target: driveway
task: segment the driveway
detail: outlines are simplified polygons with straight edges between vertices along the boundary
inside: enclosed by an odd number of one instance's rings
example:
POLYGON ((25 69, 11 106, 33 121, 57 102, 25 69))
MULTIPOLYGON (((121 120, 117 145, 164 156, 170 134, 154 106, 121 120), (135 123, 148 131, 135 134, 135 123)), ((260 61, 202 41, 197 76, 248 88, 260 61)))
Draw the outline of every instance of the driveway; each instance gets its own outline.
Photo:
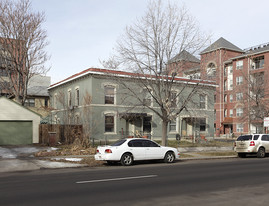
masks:
POLYGON ((0 158, 5 159, 15 159, 19 158, 34 157, 34 153, 39 152, 37 151, 48 150, 52 148, 44 147, 26 146, 0 146, 0 158))
POLYGON ((86 165, 72 163, 58 162, 46 160, 38 159, 34 157, 34 153, 44 150, 50 151, 51 150, 55 150, 56 148, 49 147, 23 146, 0 146, 0 173, 4 172, 27 171, 36 170, 43 168, 58 168, 79 167, 84 166, 86 165))

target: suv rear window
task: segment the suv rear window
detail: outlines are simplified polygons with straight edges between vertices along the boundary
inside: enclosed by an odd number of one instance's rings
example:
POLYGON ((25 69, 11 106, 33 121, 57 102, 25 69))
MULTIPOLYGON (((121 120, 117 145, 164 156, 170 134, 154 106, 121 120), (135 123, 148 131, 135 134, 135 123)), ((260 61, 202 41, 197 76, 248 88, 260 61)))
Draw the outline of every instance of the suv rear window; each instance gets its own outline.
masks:
POLYGON ((237 140, 238 141, 245 141, 252 140, 252 135, 241 135, 243 136, 239 136, 237 140))

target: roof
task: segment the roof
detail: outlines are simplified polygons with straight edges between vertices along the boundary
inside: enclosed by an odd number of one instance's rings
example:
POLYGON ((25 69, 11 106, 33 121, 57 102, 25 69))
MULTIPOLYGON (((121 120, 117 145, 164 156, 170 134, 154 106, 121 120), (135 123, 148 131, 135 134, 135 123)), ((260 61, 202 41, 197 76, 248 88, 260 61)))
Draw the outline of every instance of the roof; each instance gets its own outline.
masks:
POLYGON ((220 38, 204 50, 199 54, 203 54, 213 51, 220 49, 225 49, 238 52, 242 53, 246 53, 243 50, 233 44, 222 37, 220 38))
POLYGON ((186 61, 191 62, 200 63, 200 60, 193 55, 188 52, 185 50, 184 50, 168 61, 170 63, 181 61, 186 61))
POLYGON ((29 108, 23 106, 17 102, 9 99, 4 96, 0 96, 0 101, 8 101, 11 103, 8 105, 16 105, 22 108, 23 109, 28 111, 40 117, 42 116, 38 113, 29 109, 29 108))
MULTIPOLYGON (((84 77, 88 75, 94 75, 92 74, 98 75, 115 76, 129 78, 154 78, 157 76, 147 74, 143 74, 128 72, 116 70, 101 69, 95 68, 90 68, 83 71, 73 75, 61 81, 54 84, 50 85, 49 90, 51 89, 70 82, 79 78, 84 77)), ((174 80, 176 82, 186 82, 195 84, 197 83, 206 84, 212 86, 216 86, 215 83, 216 82, 205 80, 191 80, 187 78, 181 77, 175 77, 174 80)))
POLYGON ((266 43, 262 44, 255 46, 250 47, 246 49, 244 49, 245 53, 241 55, 231 58, 231 60, 233 60, 246 57, 251 56, 257 55, 263 53, 268 52, 269 50, 269 43, 266 43))
POLYGON ((49 96, 48 89, 51 83, 51 77, 47 76, 37 75, 33 75, 29 80, 27 91, 27 95, 34 96, 49 96))
POLYGON ((27 95, 32 96, 47 96, 48 98, 49 94, 48 91, 48 87, 46 86, 33 86, 35 87, 28 88, 27 93, 27 95))

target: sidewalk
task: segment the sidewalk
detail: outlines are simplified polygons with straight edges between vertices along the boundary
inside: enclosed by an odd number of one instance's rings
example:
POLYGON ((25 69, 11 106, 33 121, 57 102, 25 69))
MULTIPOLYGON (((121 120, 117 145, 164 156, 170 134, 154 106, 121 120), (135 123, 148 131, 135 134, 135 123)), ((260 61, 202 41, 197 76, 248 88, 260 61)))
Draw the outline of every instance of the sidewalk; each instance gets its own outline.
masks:
MULTIPOLYGON (((36 147, 32 147, 24 147, 14 148, 16 147, 6 148, 0 147, 0 173, 6 172, 29 171, 43 169, 71 168, 76 167, 87 167, 88 165, 86 164, 72 163, 78 160, 85 157, 89 157, 89 155, 69 156, 65 156, 61 157, 57 156, 53 157, 49 157, 52 161, 42 158, 36 158, 33 154, 41 150, 48 149, 52 148, 36 147), (62 158, 71 162, 61 162, 62 158)), ((195 160, 212 159, 233 158, 237 155, 225 156, 214 156, 210 155, 210 152, 223 151, 232 151, 232 147, 189 147, 185 148, 177 148, 182 155, 181 160, 195 160), (199 152, 204 152, 200 155, 199 152), (209 155, 205 154, 208 152, 209 155)))

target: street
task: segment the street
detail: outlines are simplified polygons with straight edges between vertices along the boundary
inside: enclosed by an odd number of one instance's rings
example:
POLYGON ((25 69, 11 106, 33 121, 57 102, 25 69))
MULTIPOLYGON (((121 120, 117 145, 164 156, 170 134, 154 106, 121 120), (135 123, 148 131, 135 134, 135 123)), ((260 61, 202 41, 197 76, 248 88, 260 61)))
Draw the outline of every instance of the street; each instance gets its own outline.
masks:
POLYGON ((269 199, 267 192, 269 188, 269 158, 262 159, 254 158, 250 158, 242 159, 236 158, 234 159, 212 160, 186 161, 179 161, 175 164, 151 163, 153 164, 142 163, 129 167, 118 166, 98 168, 81 168, 57 170, 44 170, 22 173, 0 174, 0 205, 198 205, 258 205, 265 204, 269 199))

